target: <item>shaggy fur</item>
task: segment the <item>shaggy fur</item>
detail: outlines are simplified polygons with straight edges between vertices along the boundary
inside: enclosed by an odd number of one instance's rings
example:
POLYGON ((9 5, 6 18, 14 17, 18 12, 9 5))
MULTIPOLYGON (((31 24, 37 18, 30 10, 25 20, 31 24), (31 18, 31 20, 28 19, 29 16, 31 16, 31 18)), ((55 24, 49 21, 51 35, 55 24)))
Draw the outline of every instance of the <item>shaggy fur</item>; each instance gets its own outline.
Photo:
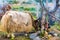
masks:
POLYGON ((14 32, 28 32, 26 33, 30 32, 33 27, 33 26, 32 22, 33 24, 33 19, 31 14, 23 12, 11 11, 7 11, 4 16, 3 16, 1 20, 1 24, 0 31, 5 32, 9 32, 7 33, 11 32, 9 33, 14 32))

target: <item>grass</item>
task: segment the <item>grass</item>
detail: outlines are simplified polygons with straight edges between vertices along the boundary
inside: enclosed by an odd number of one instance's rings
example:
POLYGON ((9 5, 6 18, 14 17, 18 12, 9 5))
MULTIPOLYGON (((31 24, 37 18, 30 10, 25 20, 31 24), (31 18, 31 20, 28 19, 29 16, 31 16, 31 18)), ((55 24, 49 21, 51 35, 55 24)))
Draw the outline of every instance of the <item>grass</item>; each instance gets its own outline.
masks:
POLYGON ((56 22, 55 21, 55 25, 51 27, 55 28, 60 31, 60 23, 56 22))
POLYGON ((30 38, 28 37, 23 36, 19 36, 17 37, 13 38, 15 39, 10 38, 10 40, 30 40, 30 38))
POLYGON ((27 37, 21 36, 14 38, 17 40, 31 40, 27 37))

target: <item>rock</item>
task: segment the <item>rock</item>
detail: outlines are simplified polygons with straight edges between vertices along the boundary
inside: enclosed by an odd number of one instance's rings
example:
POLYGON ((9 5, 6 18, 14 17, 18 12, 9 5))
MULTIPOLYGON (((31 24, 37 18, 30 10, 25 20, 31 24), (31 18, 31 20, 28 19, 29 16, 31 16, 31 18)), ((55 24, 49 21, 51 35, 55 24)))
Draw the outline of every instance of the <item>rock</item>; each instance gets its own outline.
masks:
POLYGON ((33 39, 38 35, 35 33, 32 34, 30 34, 30 38, 33 39))
POLYGON ((33 39, 37 37, 40 32, 41 31, 38 31, 35 33, 30 34, 30 38, 33 39))
POLYGON ((51 34, 53 36, 57 36, 57 32, 56 34, 54 31, 48 33, 51 34))
POLYGON ((39 38, 39 36, 36 37, 32 40, 41 40, 41 38, 39 38))

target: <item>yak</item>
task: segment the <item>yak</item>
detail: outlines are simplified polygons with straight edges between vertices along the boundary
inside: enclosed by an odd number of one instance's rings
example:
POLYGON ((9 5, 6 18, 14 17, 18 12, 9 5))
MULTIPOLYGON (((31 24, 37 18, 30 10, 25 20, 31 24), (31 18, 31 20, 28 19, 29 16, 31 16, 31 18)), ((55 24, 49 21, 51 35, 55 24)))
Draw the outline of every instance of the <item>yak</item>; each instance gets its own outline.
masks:
POLYGON ((7 11, 3 16, 1 20, 1 24, 0 31, 11 33, 9 32, 13 33, 14 32, 27 32, 27 33, 31 31, 33 27, 33 25, 36 30, 37 28, 35 25, 34 19, 33 18, 31 14, 27 12, 23 12, 13 11, 7 11))

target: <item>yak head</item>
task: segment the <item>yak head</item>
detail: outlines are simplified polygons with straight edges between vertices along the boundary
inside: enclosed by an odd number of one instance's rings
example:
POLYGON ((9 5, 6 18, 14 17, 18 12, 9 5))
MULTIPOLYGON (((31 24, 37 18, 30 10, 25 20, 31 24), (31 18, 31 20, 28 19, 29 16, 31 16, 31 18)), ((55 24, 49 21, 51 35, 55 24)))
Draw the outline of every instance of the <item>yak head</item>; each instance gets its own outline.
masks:
POLYGON ((36 31, 40 30, 38 29, 41 28, 41 18, 37 18, 39 19, 34 20, 34 25, 33 25, 36 31))

